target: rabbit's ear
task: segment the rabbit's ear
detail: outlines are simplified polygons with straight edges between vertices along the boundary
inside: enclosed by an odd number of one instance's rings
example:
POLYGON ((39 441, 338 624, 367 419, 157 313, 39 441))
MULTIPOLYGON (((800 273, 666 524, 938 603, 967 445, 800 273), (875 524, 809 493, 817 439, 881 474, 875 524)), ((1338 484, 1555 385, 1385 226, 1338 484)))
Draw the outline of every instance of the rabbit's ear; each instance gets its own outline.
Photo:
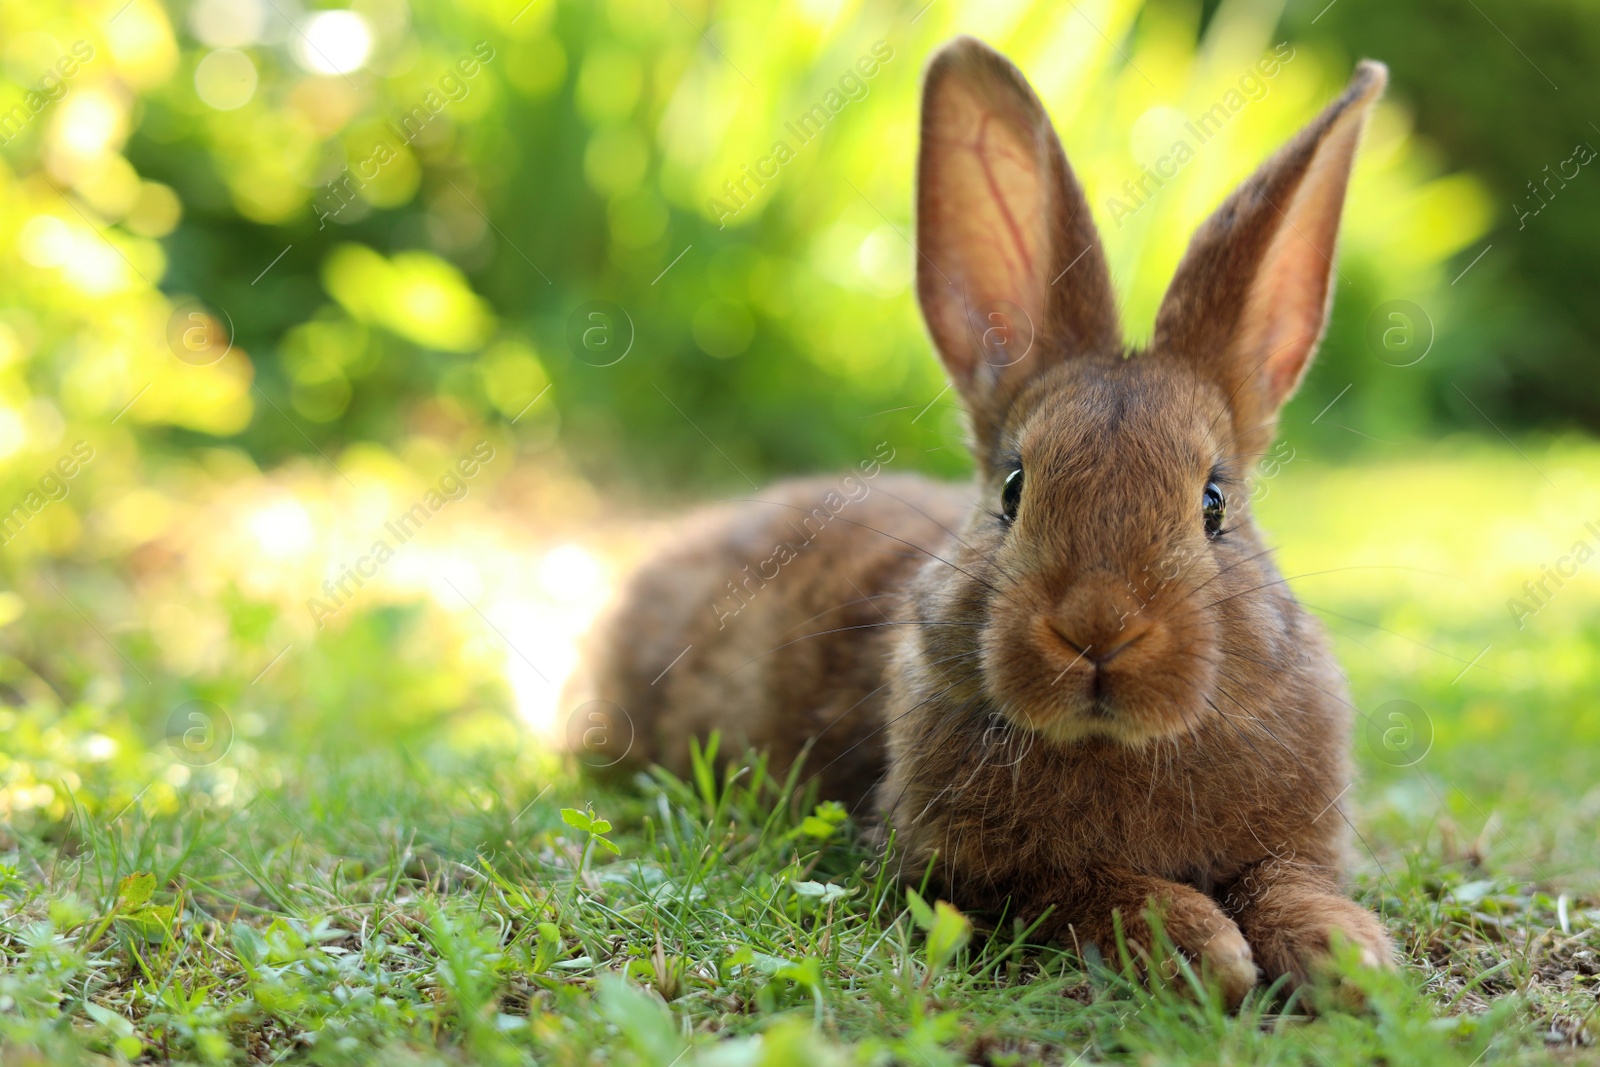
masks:
POLYGON ((1008 60, 974 38, 961 37, 944 47, 930 63, 924 86, 917 205, 918 292, 926 322, 951 378, 971 405, 980 438, 989 439, 1017 385, 1062 357, 1120 348, 1117 315, 1103 252, 1086 202, 1044 108, 1019 71, 1008 60))
POLYGON ((1152 349, 1197 364, 1230 394, 1238 445, 1253 448, 1270 439, 1277 412, 1297 387, 1322 335, 1331 301, 1336 239, 1348 181, 1361 131, 1388 78, 1384 65, 1363 60, 1344 93, 1232 194, 1195 234, 1158 312, 1152 349))

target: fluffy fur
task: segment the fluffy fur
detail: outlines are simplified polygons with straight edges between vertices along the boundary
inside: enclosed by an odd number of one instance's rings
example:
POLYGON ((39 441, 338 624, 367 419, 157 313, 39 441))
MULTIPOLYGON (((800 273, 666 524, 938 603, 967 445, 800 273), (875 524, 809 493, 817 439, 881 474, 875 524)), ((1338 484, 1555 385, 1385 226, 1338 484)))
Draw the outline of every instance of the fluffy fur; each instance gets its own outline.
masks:
POLYGON ((918 181, 918 291, 933 342, 972 415, 978 476, 966 489, 880 473, 839 507, 838 482, 797 482, 699 518, 672 549, 638 573, 600 639, 595 694, 627 713, 608 743, 634 737, 629 758, 685 769, 688 738, 720 730, 728 744, 767 749, 781 768, 810 746, 806 767, 824 789, 893 825, 907 871, 931 867, 944 893, 962 907, 1045 919, 1046 935, 1113 954, 1117 924, 1138 953, 1151 948, 1150 915, 1235 1001, 1262 976, 1310 980, 1342 938, 1372 966, 1388 965, 1393 950, 1377 918, 1341 895, 1351 705, 1318 625, 1294 600, 1250 520, 1248 475, 1311 357, 1325 322, 1338 221, 1362 123, 1386 80, 1380 64, 1362 63, 1346 92, 1239 189, 1197 233, 1161 309, 1150 349, 1130 353, 1120 340, 1108 271, 1085 200, 1041 104, 1012 64, 975 40, 959 38, 934 57, 926 77, 918 181), (1022 359, 985 341, 996 307, 1034 341, 1022 359), (1207 533, 1200 502, 1209 483, 1228 501, 1222 531, 1207 533), (1014 519, 1000 511, 1004 481, 1020 467, 1023 487, 1014 519))

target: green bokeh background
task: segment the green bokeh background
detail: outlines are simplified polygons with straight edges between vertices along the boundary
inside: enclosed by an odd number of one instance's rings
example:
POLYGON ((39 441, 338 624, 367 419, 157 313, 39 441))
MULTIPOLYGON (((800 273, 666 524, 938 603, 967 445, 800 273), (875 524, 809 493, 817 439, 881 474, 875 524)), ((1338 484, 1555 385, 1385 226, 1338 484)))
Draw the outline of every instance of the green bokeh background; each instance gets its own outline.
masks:
POLYGON ((941 387, 909 290, 915 91, 926 55, 956 30, 976 32, 1013 56, 1041 88, 1106 232, 1130 339, 1147 337, 1155 304, 1194 224, 1341 85, 1359 55, 1385 59, 1395 78, 1353 187, 1335 316, 1319 365, 1289 417, 1314 415, 1347 386, 1337 425, 1307 429, 1307 447, 1336 455, 1378 440, 1424 439, 1441 431, 1595 426, 1600 408, 1585 372, 1600 320, 1587 294, 1586 258, 1600 223, 1586 168, 1532 218, 1511 206, 1595 132, 1596 92, 1586 74, 1597 30, 1578 3, 1395 6, 1342 0, 1321 13, 1275 2, 970 5, 667 3, 645 0, 355 4, 373 38, 370 55, 346 75, 307 70, 306 10, 244 0, 164 6, 137 0, 127 5, 6 6, 8 103, 79 39, 97 55, 5 148, 5 383, 11 411, 45 404, 73 423, 109 421, 147 381, 153 390, 129 415, 140 447, 177 454, 222 443, 267 466, 316 447, 333 456, 361 441, 390 447, 515 415, 548 384, 553 388, 526 425, 596 483, 659 495, 739 483, 708 437, 752 478, 848 463, 880 428, 919 444, 930 468, 957 472, 954 417, 914 430, 866 423, 876 411, 930 400, 941 387), (1111 198, 1169 147, 1175 123, 1208 109, 1282 41, 1294 56, 1148 207, 1114 223, 1111 198), (176 364, 161 335, 182 298, 199 297, 229 333, 236 350, 214 369, 176 364), (623 309, 614 329, 634 342, 622 363, 599 369, 575 357, 567 327, 592 300, 623 309), (1412 303, 1405 326, 1435 340, 1422 362, 1399 370, 1379 358, 1366 334, 1376 308, 1395 299, 1412 303), (890 57, 812 142, 800 145, 784 125, 818 102, 881 40, 890 57), (220 111, 198 89, 217 43, 235 43, 258 80, 246 103, 220 111), (785 139, 794 157, 719 226, 726 188, 785 139), (333 218, 321 218, 346 167, 364 167, 380 142, 396 152, 333 218), (432 94, 444 104, 413 143, 401 144, 388 127, 432 94), (475 48, 489 56, 451 99, 438 87, 475 48))

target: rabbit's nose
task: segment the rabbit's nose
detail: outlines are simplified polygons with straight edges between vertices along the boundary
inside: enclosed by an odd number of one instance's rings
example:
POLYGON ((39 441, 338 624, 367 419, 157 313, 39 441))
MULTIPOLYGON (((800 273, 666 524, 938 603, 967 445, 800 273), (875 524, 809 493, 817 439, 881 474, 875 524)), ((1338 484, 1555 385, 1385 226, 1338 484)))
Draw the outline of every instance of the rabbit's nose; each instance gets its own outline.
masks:
POLYGON ((1148 624, 1130 619, 1120 620, 1117 630, 1099 636, 1094 640, 1083 639, 1073 634, 1060 620, 1046 620, 1046 628, 1056 641, 1080 659, 1098 668, 1107 663, 1144 638, 1149 632, 1148 624))
POLYGON ((1075 583, 1055 605, 1041 617, 1038 639, 1049 647, 1053 657, 1067 651, 1069 660, 1078 657, 1088 664, 1098 667, 1108 663, 1140 641, 1150 632, 1155 620, 1136 599, 1128 597, 1115 578, 1089 574, 1075 583))
POLYGON ((1097 666, 1104 665, 1143 639, 1149 632, 1149 626, 1143 623, 1126 626, 1119 639, 1087 654, 1097 666))
POLYGON ((1092 646, 1085 646, 1067 634, 1060 623, 1054 620, 1046 619, 1045 622, 1048 629, 1060 643, 1064 644, 1068 649, 1081 655, 1089 655, 1092 650, 1092 646))

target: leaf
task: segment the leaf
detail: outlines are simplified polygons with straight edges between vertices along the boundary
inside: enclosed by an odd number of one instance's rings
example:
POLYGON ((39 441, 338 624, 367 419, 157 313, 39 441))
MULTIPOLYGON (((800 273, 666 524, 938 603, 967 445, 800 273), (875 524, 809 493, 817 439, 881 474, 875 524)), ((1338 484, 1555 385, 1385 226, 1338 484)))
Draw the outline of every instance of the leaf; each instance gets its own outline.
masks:
POLYGON ((1467 905, 1479 903, 1491 894, 1496 886, 1492 880, 1478 880, 1464 883, 1455 887, 1448 892, 1454 902, 1467 905))
POLYGON ((534 971, 541 972, 549 970, 561 953, 564 947, 559 929, 554 923, 542 922, 537 925, 537 945, 534 960, 534 971))
POLYGON ((785 968, 793 965, 789 960, 757 951, 748 946, 741 945, 731 953, 725 965, 729 967, 744 965, 752 966, 764 974, 775 975, 785 968))
POLYGON ((259 966, 268 953, 268 945, 254 928, 245 923, 235 921, 230 929, 231 940, 235 953, 249 969, 259 966))
POLYGON ((85 903, 70 893, 48 900, 47 913, 49 920, 56 929, 63 930, 78 926, 95 917, 85 903))
POLYGON ((118 1013, 104 1007, 91 1001, 84 1001, 85 1012, 96 1022, 118 1037, 128 1037, 134 1034, 134 1026, 130 1021, 118 1013))
POLYGON ((829 837, 836 831, 836 826, 823 819, 813 815, 808 815, 802 821, 798 829, 798 834, 822 840, 829 837))
POLYGON ((291 962, 300 958, 305 954, 307 947, 306 941, 297 930, 282 918, 276 918, 263 933, 263 938, 267 948, 267 962, 274 964, 281 964, 291 962))
POLYGON ((829 801, 818 804, 813 814, 805 816, 799 825, 789 832, 788 838, 808 837, 823 841, 832 836, 841 824, 848 820, 848 811, 837 802, 829 801))
POLYGON ((130 874, 119 882, 118 901, 123 910, 135 910, 146 904, 152 898, 156 885, 154 875, 147 872, 130 874))
POLYGON ((923 899, 915 890, 907 888, 906 892, 908 903, 914 919, 918 927, 926 931, 932 928, 934 924, 934 914, 923 899))
POLYGON ((159 944, 166 940, 173 918, 173 908, 170 904, 161 906, 143 908, 133 912, 120 915, 117 920, 122 927, 148 943, 159 944))
POLYGON ((270 1015, 289 1016, 298 1011, 306 999, 304 993, 275 978, 252 983, 251 994, 256 1003, 270 1015))
POLYGON ((816 817, 836 827, 846 821, 849 814, 847 809, 840 803, 836 801, 824 801, 816 806, 815 813, 816 817))
POLYGON ((716 756, 720 743, 720 732, 712 731, 703 749, 691 738, 691 760, 693 777, 700 795, 708 811, 715 810, 717 793, 715 781, 716 756))
POLYGON ((683 1040, 667 1007, 657 999, 615 975, 604 975, 598 981, 597 999, 601 1014, 620 1030, 625 1041, 641 1054, 645 1062, 675 1063, 683 1052, 683 1040))
POLYGON ((970 921, 957 909, 946 901, 941 900, 936 903, 934 920, 927 934, 927 951, 931 970, 937 970, 946 965, 955 954, 970 940, 972 929, 970 921))
POLYGON ((819 995, 823 984, 820 962, 816 957, 808 957, 796 962, 787 963, 773 974, 774 979, 786 979, 806 987, 819 995))
POLYGON ((596 963, 590 956, 580 956, 572 959, 560 961, 553 964, 553 968, 561 970, 580 970, 593 967, 596 963))
POLYGON ((823 883, 812 881, 792 882, 791 884, 797 895, 803 898, 814 899, 821 903, 830 903, 834 901, 851 895, 854 890, 830 883, 823 883))
POLYGON ((560 812, 563 822, 572 827, 581 831, 594 833, 594 820, 586 813, 577 809, 569 808, 563 808, 560 812))

